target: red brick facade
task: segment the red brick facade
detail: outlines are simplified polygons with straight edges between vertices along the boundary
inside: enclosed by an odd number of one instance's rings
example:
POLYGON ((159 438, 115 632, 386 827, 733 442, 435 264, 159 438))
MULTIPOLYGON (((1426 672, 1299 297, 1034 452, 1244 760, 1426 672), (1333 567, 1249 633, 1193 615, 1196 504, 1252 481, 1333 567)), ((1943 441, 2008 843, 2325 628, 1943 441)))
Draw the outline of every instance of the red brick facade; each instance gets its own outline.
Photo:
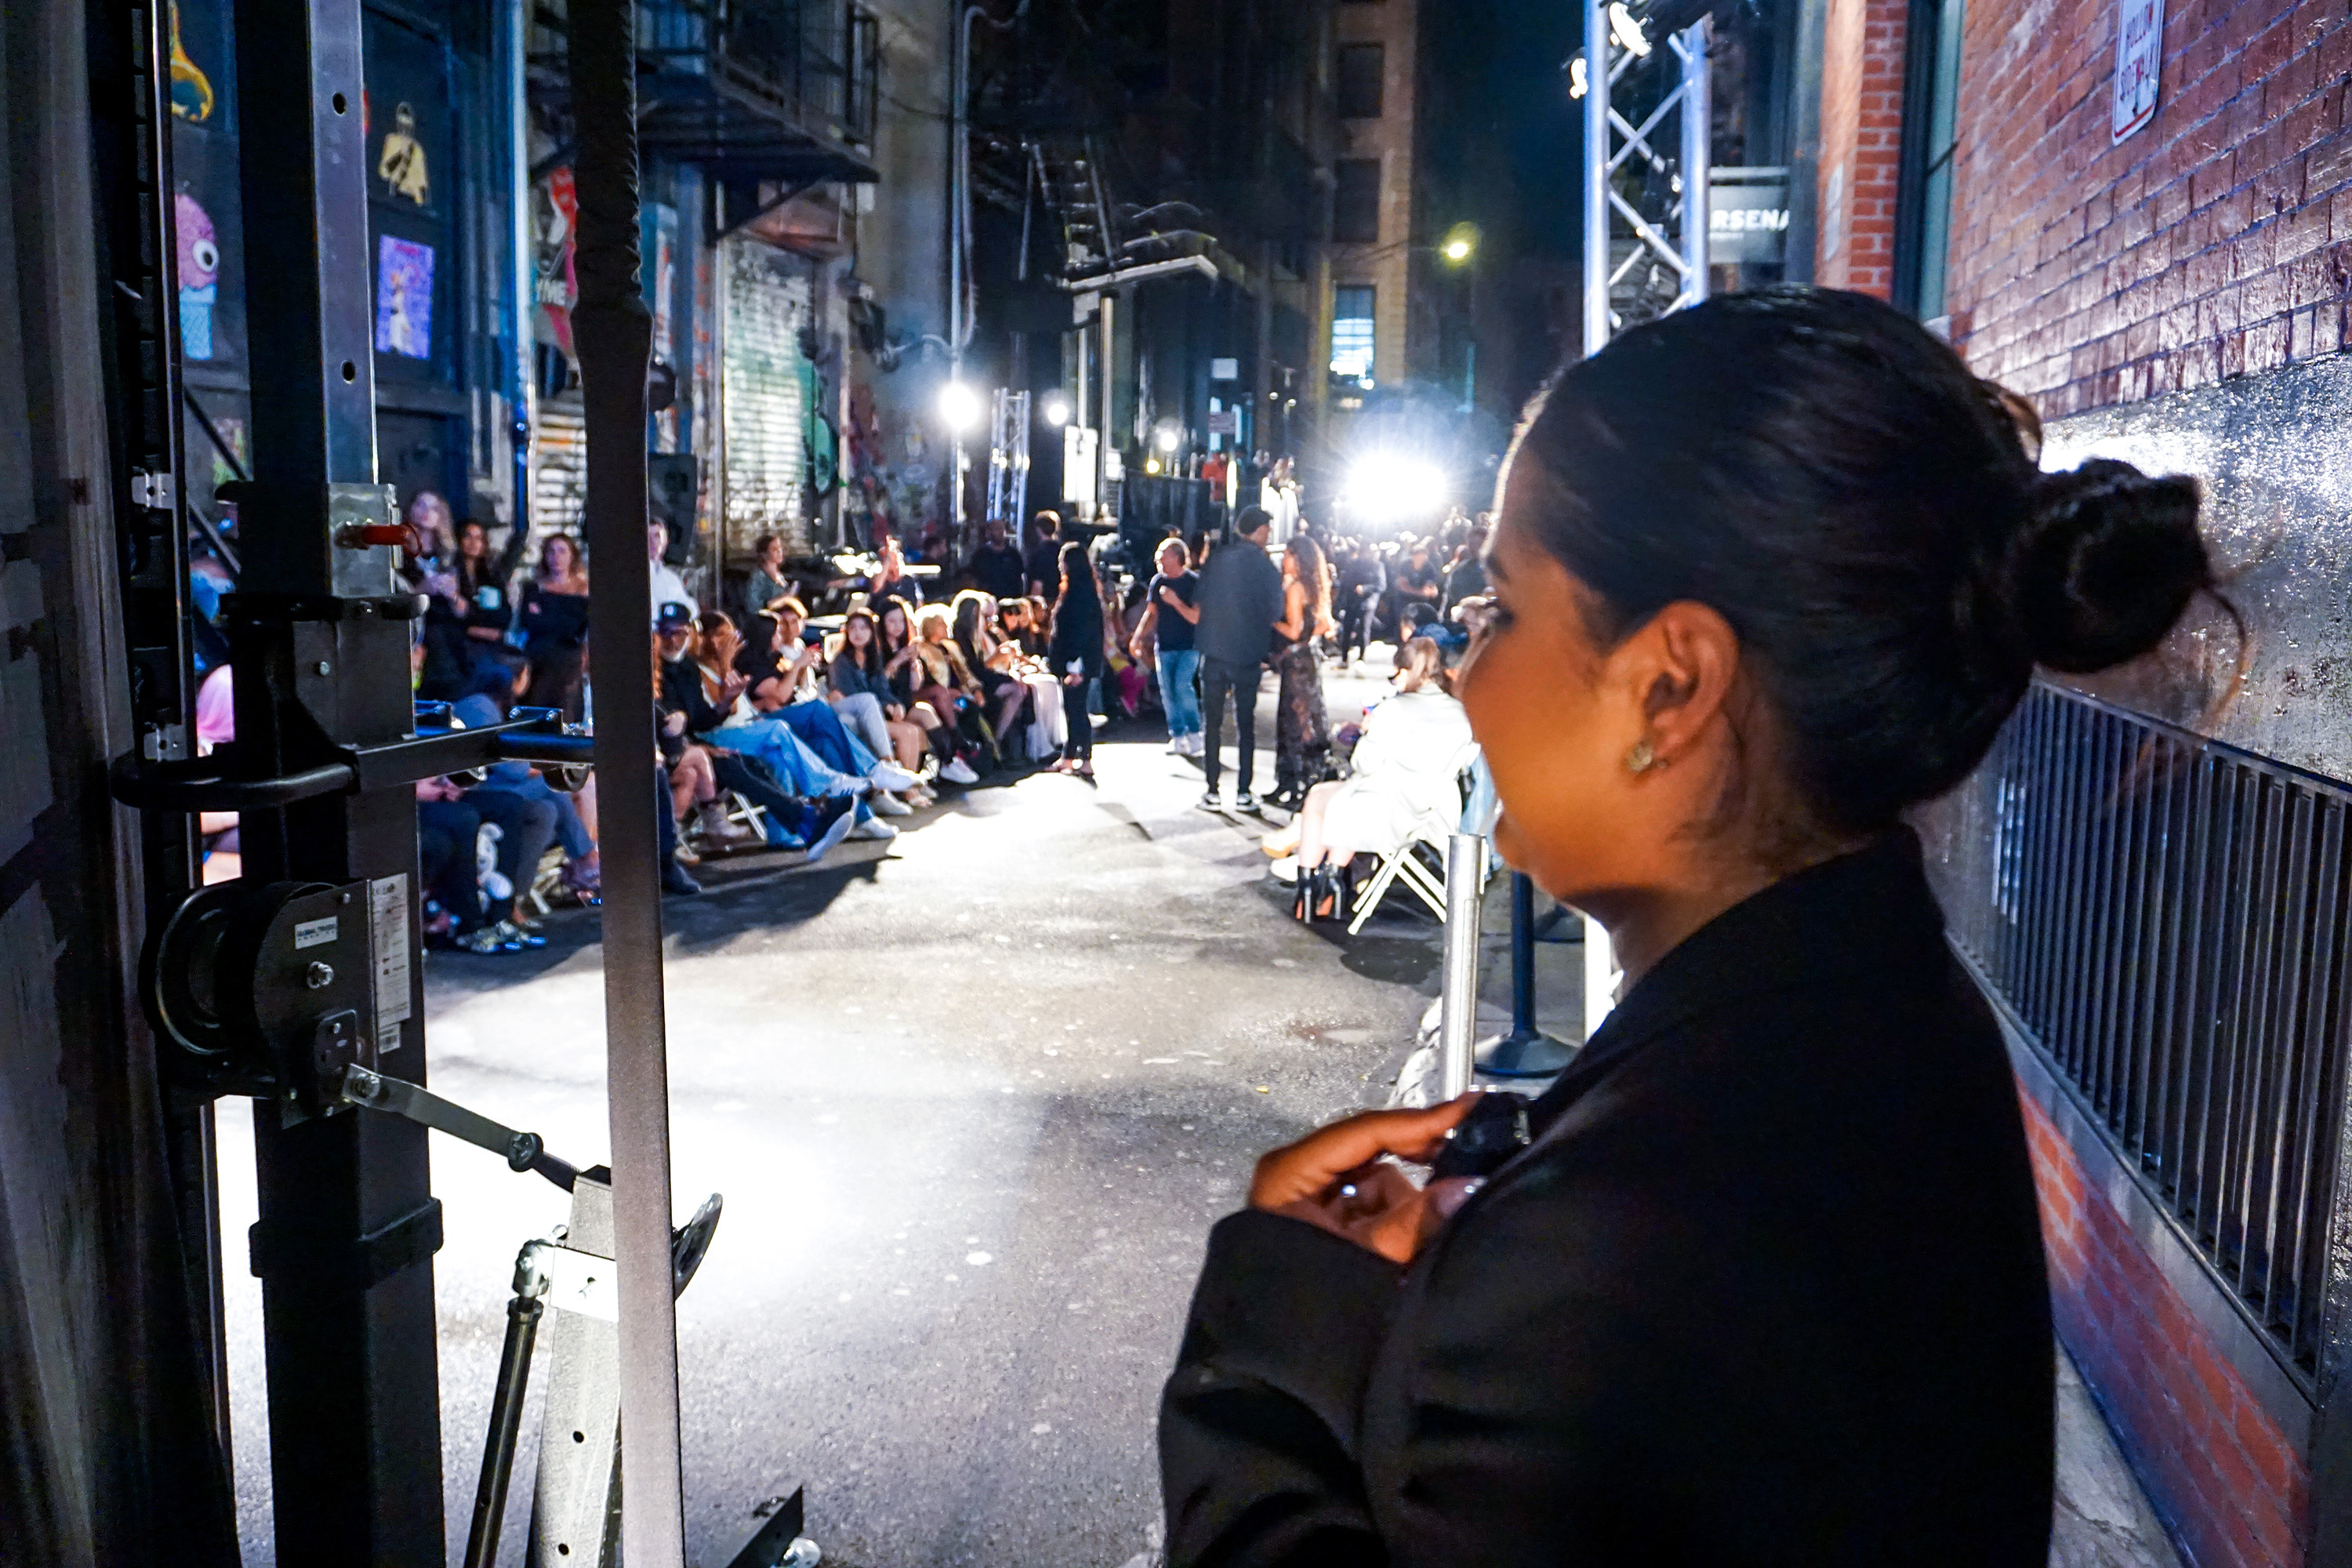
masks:
POLYGON ((1958 342, 1978 371, 2033 397, 2046 417, 2148 397, 2334 352, 2343 346, 2352 281, 2352 134, 2345 131, 2345 97, 2352 78, 2352 11, 2337 0, 2167 0, 2158 107, 2153 122, 2119 145, 2111 145, 2110 99, 2116 22, 2116 0, 1972 0, 1966 16, 1954 226, 1948 289, 1958 342))
POLYGON ((1891 295, 1901 132, 1906 9, 1901 0, 1829 0, 1824 36, 1818 212, 1822 215, 1818 277, 1822 284, 1886 297, 1891 295))
POLYGON ((2088 1182, 2073 1149, 2029 1093, 2021 1092, 2041 1197, 2055 1313, 2061 1334, 2100 1396, 2125 1447, 2200 1568, 2297 1568, 2304 1563, 2308 1472, 2302 1458, 2186 1310, 2106 1195, 2088 1182))

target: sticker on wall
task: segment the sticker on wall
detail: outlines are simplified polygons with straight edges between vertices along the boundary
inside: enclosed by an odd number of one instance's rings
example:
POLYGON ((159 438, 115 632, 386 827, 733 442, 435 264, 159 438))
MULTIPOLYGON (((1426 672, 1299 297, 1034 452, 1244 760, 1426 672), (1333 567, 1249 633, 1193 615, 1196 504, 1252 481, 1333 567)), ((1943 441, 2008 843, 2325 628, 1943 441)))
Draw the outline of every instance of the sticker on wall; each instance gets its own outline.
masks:
POLYGON ((177 0, 169 9, 171 92, 172 110, 175 117, 200 123, 210 119, 215 105, 215 95, 207 77, 184 50, 182 40, 177 0))
POLYGON ((220 258, 214 224, 203 206, 184 191, 174 197, 179 318, 183 357, 190 361, 209 361, 215 356, 214 320, 220 258))
POLYGON ((425 150, 416 135, 415 115, 411 105, 404 100, 395 106, 394 124, 383 141, 377 172, 394 195, 405 197, 419 206, 426 205, 429 195, 429 180, 425 150))
POLYGON ((374 349, 417 359, 430 359, 432 351, 431 331, 435 253, 431 246, 387 235, 380 237, 374 349))
POLYGON ((2118 0, 2112 111, 2112 144, 2121 142, 2146 126, 2153 119, 2158 106, 2161 68, 2163 14, 2162 0, 2118 0))

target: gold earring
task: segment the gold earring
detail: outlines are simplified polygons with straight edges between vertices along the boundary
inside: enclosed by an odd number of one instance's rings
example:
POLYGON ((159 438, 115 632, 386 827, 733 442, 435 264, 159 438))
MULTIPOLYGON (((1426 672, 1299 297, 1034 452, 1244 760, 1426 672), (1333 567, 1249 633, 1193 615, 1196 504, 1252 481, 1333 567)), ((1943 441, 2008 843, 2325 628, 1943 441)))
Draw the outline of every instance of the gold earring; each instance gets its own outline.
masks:
POLYGON ((1625 755, 1624 765, 1629 773, 1640 774, 1657 765, 1659 760, 1650 741, 1645 737, 1633 743, 1625 755))

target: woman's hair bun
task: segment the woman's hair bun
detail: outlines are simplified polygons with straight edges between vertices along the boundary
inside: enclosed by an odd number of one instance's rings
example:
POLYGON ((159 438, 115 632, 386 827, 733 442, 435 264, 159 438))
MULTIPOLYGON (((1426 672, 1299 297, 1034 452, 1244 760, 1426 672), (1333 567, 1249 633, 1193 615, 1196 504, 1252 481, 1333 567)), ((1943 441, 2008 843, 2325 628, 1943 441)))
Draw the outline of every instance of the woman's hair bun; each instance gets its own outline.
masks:
POLYGON ((2032 487, 2030 514, 2009 551, 2005 586, 2023 640, 2036 663, 2067 673, 2089 673, 2126 662, 2153 648, 2178 621, 2192 595, 2215 584, 2211 563, 2198 526, 2201 493, 2195 479, 2177 475, 2152 478, 2127 463, 2102 458, 2072 470, 2041 475, 2032 487))

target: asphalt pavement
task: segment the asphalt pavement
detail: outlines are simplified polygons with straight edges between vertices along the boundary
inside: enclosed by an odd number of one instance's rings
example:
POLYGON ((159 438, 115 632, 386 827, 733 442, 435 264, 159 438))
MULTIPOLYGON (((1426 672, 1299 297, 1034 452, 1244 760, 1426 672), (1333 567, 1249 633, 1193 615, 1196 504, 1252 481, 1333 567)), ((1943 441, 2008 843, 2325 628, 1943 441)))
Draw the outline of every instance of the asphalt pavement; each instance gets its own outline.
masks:
MULTIPOLYGON (((1238 1205, 1256 1155, 1336 1115, 1383 1100, 1437 987, 1437 925, 1401 898, 1357 939, 1292 923, 1255 839, 1272 822, 1201 812, 1198 764, 1165 754, 1158 731, 1139 723, 1097 747, 1098 784, 1045 773, 946 798, 887 845, 849 844, 816 868, 782 853, 705 864, 706 894, 667 900, 668 1033, 678 1215, 715 1190, 727 1204, 714 1247, 678 1309, 690 1563, 721 1568, 766 1501, 805 1483, 810 1535, 847 1568, 954 1564, 1119 1568, 1153 1552, 1160 1517, 1152 1419, 1210 1224, 1238 1205)), ((497 959, 436 952, 427 965, 428 1042, 434 1087, 587 1166, 606 1154, 601 978, 593 914, 555 916, 547 950, 497 959)), ((436 1261, 449 1550, 463 1547, 517 1247, 564 1219, 563 1194, 468 1147, 436 1139, 433 1159, 448 1237, 436 1261)), ((229 1279, 240 1503, 249 1565, 270 1563, 257 1286, 229 1279)), ((225 1232, 240 1236, 253 1207, 246 1108, 223 1107, 225 1232)), ((502 1562, 520 1563, 530 1487, 517 1482, 502 1562)), ((1335 680, 1335 722, 1377 688, 1335 680)), ((537 1398, 526 1415, 522 1477, 535 1461, 537 1398)))

